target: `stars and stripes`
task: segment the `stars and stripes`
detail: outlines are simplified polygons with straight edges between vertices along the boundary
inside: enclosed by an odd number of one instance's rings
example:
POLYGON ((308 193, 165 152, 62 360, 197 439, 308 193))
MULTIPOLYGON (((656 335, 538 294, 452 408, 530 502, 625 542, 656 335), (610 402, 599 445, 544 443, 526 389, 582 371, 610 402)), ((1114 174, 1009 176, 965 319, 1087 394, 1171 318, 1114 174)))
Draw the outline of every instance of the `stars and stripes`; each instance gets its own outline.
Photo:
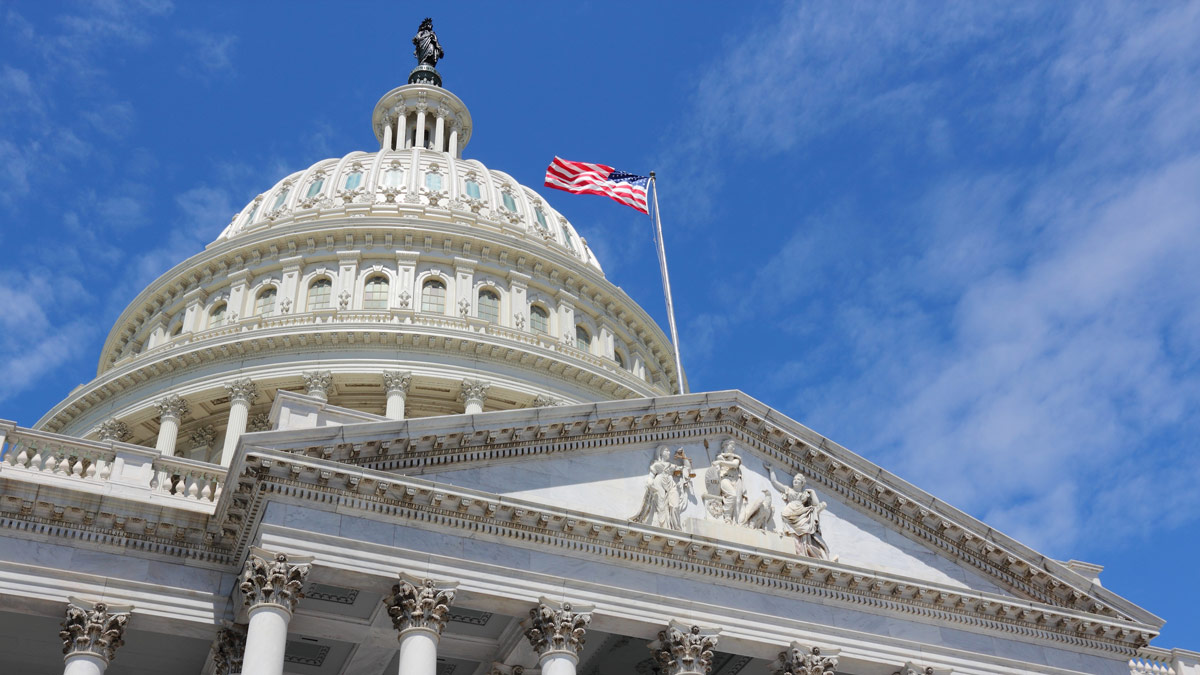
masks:
POLYGON ((556 156, 547 169, 544 186, 579 194, 594 194, 606 196, 648 214, 647 197, 647 188, 650 178, 616 170, 606 165, 565 160, 556 156))

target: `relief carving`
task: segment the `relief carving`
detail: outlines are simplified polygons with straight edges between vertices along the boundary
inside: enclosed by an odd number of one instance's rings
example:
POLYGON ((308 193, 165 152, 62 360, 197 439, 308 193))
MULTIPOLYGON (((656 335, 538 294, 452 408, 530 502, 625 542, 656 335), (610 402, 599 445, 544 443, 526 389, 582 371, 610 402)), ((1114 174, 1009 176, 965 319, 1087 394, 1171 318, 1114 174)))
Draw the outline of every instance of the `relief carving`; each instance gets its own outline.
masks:
POLYGON ((692 471, 691 461, 680 447, 673 455, 668 447, 660 446, 649 468, 643 501, 640 510, 630 519, 635 522, 678 530, 682 529, 681 516, 693 491, 691 480, 695 475, 692 471))
POLYGON ((802 473, 796 473, 790 487, 777 480, 774 469, 768 465, 763 465, 767 470, 772 484, 782 495, 785 505, 780 515, 783 523, 796 539, 797 554, 818 559, 836 561, 837 557, 831 557, 827 546, 822 537, 819 519, 827 504, 819 500, 814 490, 805 488, 806 479, 802 473))

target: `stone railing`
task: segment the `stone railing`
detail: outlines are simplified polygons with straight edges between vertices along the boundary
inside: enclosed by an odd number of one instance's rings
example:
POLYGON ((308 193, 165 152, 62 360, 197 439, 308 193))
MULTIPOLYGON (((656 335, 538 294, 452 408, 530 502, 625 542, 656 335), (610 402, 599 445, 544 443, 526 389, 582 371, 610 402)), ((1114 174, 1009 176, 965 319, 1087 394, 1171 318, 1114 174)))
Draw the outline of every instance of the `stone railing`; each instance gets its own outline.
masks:
POLYGON ((1200 675, 1200 653, 1179 648, 1167 649, 1152 646, 1139 649, 1134 657, 1129 662, 1130 671, 1131 675, 1200 675))
POLYGON ((211 511, 220 495, 226 476, 226 469, 218 465, 175 457, 165 457, 153 449, 120 442, 88 440, 20 427, 10 422, 0 421, 0 478, 18 482, 38 484, 139 500, 165 499, 181 507, 211 511))

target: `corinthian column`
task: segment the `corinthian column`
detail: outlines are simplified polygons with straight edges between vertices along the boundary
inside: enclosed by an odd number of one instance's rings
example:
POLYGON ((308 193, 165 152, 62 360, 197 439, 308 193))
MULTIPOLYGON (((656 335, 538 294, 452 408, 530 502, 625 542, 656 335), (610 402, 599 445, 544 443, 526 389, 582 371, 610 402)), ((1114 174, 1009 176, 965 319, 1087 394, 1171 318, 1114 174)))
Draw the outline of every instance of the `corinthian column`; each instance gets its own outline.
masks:
POLYGON ((454 599, 457 583, 435 582, 431 579, 424 579, 401 573, 400 582, 392 587, 392 594, 383 600, 394 626, 399 632, 398 638, 400 646, 399 675, 436 675, 437 645, 454 599))
POLYGON ((64 675, 102 675, 108 665, 115 657, 115 652, 123 643, 123 635, 130 616, 131 607, 110 605, 102 602, 94 603, 70 597, 59 636, 63 641, 64 665, 64 675))
POLYGON ((242 672, 254 675, 282 675, 288 625, 300 595, 304 579, 311 566, 312 558, 305 556, 290 556, 284 553, 272 553, 254 546, 251 551, 240 578, 240 587, 248 613, 248 624, 242 672))
POLYGON ((156 443, 156 448, 163 456, 172 456, 176 454, 176 443, 180 421, 189 413, 189 406, 187 401, 176 395, 170 395, 160 400, 155 404, 160 414, 160 427, 156 443))
POLYGON ((307 395, 327 401, 329 392, 332 386, 332 375, 330 371, 310 371, 302 373, 305 383, 307 395))
POLYGON ((677 621, 671 621, 666 630, 658 632, 658 640, 647 645, 652 651, 654 660, 660 665, 662 675, 707 675, 712 665, 713 650, 717 644, 716 629, 703 629, 698 626, 689 626, 677 621))
POLYGON ((531 610, 525 635, 538 655, 542 675, 575 675, 580 652, 585 642, 585 630, 591 619, 591 605, 577 605, 573 608, 570 603, 557 603, 542 597, 537 607, 531 610))
POLYGON ((214 665, 214 675, 240 675, 243 670, 243 661, 246 645, 246 635, 245 626, 227 623, 218 632, 211 649, 214 665))
POLYGON ((491 384, 484 381, 465 379, 462 382, 462 387, 459 394, 459 401, 463 402, 465 407, 464 414, 474 414, 482 412, 484 402, 491 384))
POLYGON ((385 416, 390 419, 399 420, 404 419, 406 398, 411 382, 412 376, 411 372, 391 371, 383 374, 384 384, 387 396, 385 416))
POLYGON ((836 649, 823 650, 817 647, 806 646, 799 642, 793 642, 786 651, 781 652, 775 661, 768 666, 769 672, 773 675, 834 675, 838 662, 837 655, 840 651, 836 649))
POLYGON ((250 379, 240 379, 224 385, 230 399, 230 408, 226 433, 220 460, 221 466, 229 466, 239 438, 246 430, 249 409, 258 395, 256 387, 250 379))

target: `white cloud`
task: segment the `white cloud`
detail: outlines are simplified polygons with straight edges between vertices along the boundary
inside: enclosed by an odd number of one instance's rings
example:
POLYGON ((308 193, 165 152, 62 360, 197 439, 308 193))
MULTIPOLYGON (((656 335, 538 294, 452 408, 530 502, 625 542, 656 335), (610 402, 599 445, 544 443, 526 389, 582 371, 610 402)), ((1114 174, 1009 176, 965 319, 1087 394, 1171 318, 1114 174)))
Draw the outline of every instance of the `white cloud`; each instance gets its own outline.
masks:
POLYGON ((231 75, 234 71, 233 58, 238 36, 227 34, 223 35, 196 29, 179 32, 180 37, 191 46, 187 64, 181 67, 183 72, 205 78, 231 75))

